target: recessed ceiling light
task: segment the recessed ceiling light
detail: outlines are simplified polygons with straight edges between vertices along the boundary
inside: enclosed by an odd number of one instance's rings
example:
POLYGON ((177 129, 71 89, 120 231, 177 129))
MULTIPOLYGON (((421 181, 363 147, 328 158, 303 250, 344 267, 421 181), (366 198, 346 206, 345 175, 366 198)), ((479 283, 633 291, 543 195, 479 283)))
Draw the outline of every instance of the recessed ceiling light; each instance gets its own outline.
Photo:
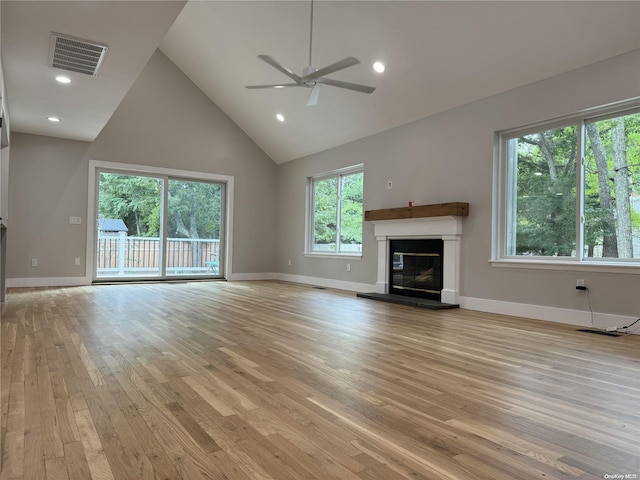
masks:
POLYGON ((71 79, 68 77, 63 75, 59 75, 55 77, 56 81, 57 81, 60 83, 67 84, 71 83, 71 79))
POLYGON ((51 116, 47 118, 49 119, 48 120, 52 122, 60 122, 60 118, 52 116, 51 116))
POLYGON ((283 122, 285 121, 285 117, 282 114, 278 113, 277 115, 276 113, 276 118, 278 121, 283 122))
POLYGON ((384 72, 386 68, 384 64, 381 62, 378 61, 373 64, 373 66, 374 70, 379 73, 383 73, 384 72))

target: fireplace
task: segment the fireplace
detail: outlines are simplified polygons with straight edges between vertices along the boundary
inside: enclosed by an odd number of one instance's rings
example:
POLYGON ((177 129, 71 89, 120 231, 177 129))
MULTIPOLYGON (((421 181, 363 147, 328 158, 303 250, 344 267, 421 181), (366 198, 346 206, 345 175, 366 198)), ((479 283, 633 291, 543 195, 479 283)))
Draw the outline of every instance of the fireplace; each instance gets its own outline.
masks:
POLYGON ((389 245, 390 252, 389 257, 390 262, 389 269, 389 293, 441 301, 443 258, 443 241, 439 239, 428 239, 404 240, 390 240, 389 245))
POLYGON ((455 305, 459 303, 460 261, 460 243, 462 231, 462 216, 441 216, 426 218, 409 218, 382 220, 374 220, 374 234, 378 242, 378 263, 376 289, 376 293, 406 295, 410 292, 419 296, 433 295, 425 298, 437 299, 443 303, 455 305), (441 256, 419 255, 402 247, 402 266, 413 264, 407 268, 408 277, 414 271, 421 270, 414 277, 413 287, 411 281, 403 279, 403 288, 406 284, 415 290, 394 287, 394 271, 399 276, 399 270, 394 270, 400 266, 400 258, 392 254, 392 243, 405 240, 416 241, 438 242, 441 246, 439 250, 441 256), (415 277, 418 277, 418 290, 416 290, 415 277), (428 262, 432 262, 433 270, 428 266, 428 262))

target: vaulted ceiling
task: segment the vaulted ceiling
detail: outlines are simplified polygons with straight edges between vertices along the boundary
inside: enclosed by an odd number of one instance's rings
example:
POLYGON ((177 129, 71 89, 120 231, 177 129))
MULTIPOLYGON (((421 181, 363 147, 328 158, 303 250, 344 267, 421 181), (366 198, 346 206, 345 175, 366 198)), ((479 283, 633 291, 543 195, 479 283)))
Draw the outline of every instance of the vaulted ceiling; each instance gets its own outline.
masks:
POLYGON ((352 55, 362 62, 328 77, 377 87, 370 95, 323 85, 317 106, 306 106, 308 88, 249 90, 244 85, 291 81, 256 56, 266 53, 299 75, 309 60, 310 1, 68 1, 1 1, 1 49, 13 130, 90 141, 96 137, 157 47, 161 50, 277 163, 309 155, 480 99, 640 48, 640 2, 583 1, 349 1, 315 0, 312 63, 318 68, 352 55), (71 73, 72 84, 61 85, 52 80, 59 70, 47 66, 52 31, 108 45, 108 51, 97 77, 71 73), (371 68, 375 60, 384 62, 387 70, 380 75, 371 68), (46 121, 50 114, 63 119, 56 124, 46 121), (283 123, 275 119, 277 112, 286 117, 283 123))

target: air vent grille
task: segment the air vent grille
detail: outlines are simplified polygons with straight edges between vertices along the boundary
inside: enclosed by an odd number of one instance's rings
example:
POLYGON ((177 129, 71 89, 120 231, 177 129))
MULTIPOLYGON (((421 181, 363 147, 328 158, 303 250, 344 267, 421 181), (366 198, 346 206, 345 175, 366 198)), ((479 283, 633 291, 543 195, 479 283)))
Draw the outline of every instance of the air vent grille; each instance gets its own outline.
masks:
POLYGON ((98 43, 53 33, 52 34, 51 49, 49 66, 74 72, 95 76, 103 60, 107 50, 107 46, 98 43))

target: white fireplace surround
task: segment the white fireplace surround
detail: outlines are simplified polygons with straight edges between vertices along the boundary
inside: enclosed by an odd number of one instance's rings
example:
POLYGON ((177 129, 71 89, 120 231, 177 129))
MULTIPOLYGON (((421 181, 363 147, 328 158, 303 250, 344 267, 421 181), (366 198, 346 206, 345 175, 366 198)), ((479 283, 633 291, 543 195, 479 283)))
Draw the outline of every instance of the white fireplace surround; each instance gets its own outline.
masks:
POLYGON ((449 304, 459 304, 460 250, 460 243, 462 232, 462 218, 457 216, 444 216, 442 217, 431 217, 374 221, 374 233, 378 242, 377 273, 376 292, 389 294, 389 240, 396 239, 442 239, 444 244, 443 267, 443 288, 441 292, 441 302, 449 304))

